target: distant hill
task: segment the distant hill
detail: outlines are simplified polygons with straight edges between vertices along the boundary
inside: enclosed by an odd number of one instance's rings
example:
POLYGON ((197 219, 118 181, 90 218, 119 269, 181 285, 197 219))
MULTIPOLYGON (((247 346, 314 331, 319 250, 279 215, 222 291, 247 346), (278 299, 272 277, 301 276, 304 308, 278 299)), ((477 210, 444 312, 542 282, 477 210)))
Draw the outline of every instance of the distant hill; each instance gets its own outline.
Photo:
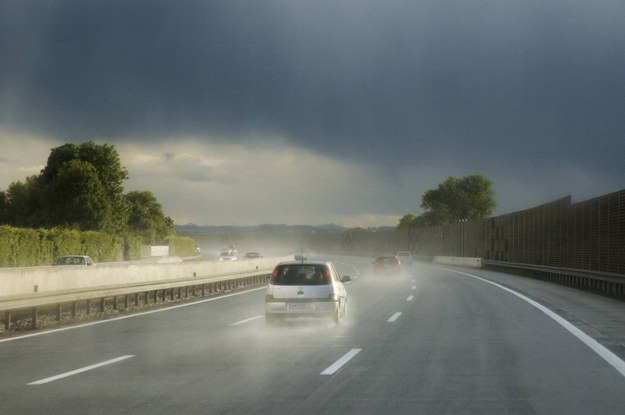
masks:
MULTIPOLYGON (((330 224, 315 226, 307 225, 264 224, 252 226, 205 226, 193 224, 186 224, 184 225, 174 225, 176 232, 181 235, 218 234, 233 234, 256 233, 302 234, 331 234, 342 233, 350 229, 334 224, 330 224)), ((370 228, 369 231, 383 231, 394 230, 394 227, 381 227, 377 228, 370 228)))

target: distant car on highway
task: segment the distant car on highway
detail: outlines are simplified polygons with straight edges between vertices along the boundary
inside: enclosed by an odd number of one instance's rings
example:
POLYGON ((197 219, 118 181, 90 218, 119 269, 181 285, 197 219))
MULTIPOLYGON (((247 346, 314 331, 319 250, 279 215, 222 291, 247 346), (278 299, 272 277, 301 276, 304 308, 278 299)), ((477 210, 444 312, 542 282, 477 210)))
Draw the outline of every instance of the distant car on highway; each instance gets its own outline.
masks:
POLYGON ((413 264, 413 258, 410 252, 408 251, 401 251, 397 253, 397 257, 398 257, 402 266, 409 266, 413 264))
POLYGON ((58 258, 55 265, 74 265, 87 266, 95 264, 89 256, 81 255, 70 255, 68 256, 63 256, 58 258))
POLYGON ((343 283, 352 280, 349 276, 340 277, 333 263, 325 261, 288 261, 279 263, 274 270, 267 287, 265 302, 266 320, 267 324, 274 324, 280 320, 289 317, 303 317, 307 316, 320 317, 331 317, 337 325, 346 314, 347 310, 347 292, 343 283))
POLYGON ((305 261, 309 259, 311 255, 311 252, 307 249, 302 248, 299 253, 294 254, 294 259, 297 261, 305 261))
POLYGON ((236 261, 238 258, 236 252, 228 251, 222 251, 219 257, 219 261, 224 262, 236 261))
POLYGON ((401 271, 401 264, 400 259, 396 256, 379 256, 372 262, 373 270, 376 275, 383 274, 389 274, 401 271))
POLYGON ((256 252, 247 252, 246 254, 245 252, 244 258, 248 259, 261 258, 263 257, 260 253, 256 252))

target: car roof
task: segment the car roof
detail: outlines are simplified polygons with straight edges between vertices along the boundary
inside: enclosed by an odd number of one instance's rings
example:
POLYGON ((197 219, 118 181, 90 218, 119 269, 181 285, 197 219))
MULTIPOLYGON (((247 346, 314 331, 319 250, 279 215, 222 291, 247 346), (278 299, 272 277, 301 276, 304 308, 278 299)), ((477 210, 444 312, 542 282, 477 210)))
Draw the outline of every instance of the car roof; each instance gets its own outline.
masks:
POLYGON ((277 266, 286 265, 303 265, 301 264, 308 265, 330 265, 331 263, 330 261, 316 260, 305 260, 303 261, 294 260, 290 261, 284 261, 277 264, 277 266))

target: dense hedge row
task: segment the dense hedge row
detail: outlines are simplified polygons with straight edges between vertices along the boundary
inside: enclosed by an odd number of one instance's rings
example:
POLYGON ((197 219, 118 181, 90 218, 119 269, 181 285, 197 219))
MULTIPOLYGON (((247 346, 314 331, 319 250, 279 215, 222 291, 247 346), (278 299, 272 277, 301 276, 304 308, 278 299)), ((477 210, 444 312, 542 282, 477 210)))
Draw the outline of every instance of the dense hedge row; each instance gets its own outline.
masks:
POLYGON ((169 249, 169 256, 176 256, 185 257, 192 256, 196 254, 196 246, 195 242, 192 238, 188 237, 180 236, 171 236, 167 238, 169 249))
POLYGON ((143 238, 137 235, 125 235, 123 242, 123 258, 126 260, 134 260, 142 258, 142 254, 143 238))
MULTIPOLYGON (((66 255, 88 255, 96 262, 103 262, 141 259, 143 240, 141 236, 127 235, 122 237, 108 233, 93 231, 83 231, 56 228, 52 229, 34 229, 16 228, 8 226, 0 226, 0 267, 10 267, 52 265, 58 257, 66 255)), ((195 256, 195 241, 189 237, 171 236, 168 240, 170 248, 170 256, 195 256)))
POLYGON ((96 231, 81 232, 76 230, 62 229, 34 229, 16 228, 8 226, 0 226, 0 267, 9 267, 51 265, 58 257, 66 255, 89 255, 97 262, 114 261, 123 259, 122 244, 123 239, 118 236, 96 231))
POLYGON ((47 257, 47 251, 44 245, 40 243, 39 235, 36 231, 29 229, 20 229, 4 226, 0 226, 0 266, 23 266, 36 264, 39 259, 47 257))

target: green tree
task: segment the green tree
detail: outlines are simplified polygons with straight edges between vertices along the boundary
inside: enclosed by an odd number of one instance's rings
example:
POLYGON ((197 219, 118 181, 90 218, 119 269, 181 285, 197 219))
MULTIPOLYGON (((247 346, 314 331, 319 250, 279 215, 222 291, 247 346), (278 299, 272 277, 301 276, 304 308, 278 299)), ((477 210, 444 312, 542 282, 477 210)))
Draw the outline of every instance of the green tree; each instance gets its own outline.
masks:
POLYGON ((11 183, 4 195, 2 219, 2 223, 20 227, 27 227, 40 222, 42 207, 44 205, 43 196, 39 185, 37 176, 28 176, 24 182, 18 181, 11 183))
POLYGON ((0 226, 5 225, 10 223, 10 204, 8 199, 7 192, 4 191, 0 191, 0 226))
POLYGON ((0 191, 0 223, 17 227, 28 227, 32 228, 47 227, 71 228, 83 231, 99 231, 115 234, 131 231, 134 235, 130 239, 137 235, 147 243, 162 242, 169 236, 175 234, 172 219, 164 215, 160 204, 151 192, 137 191, 124 195, 123 183, 128 177, 128 171, 121 165, 118 153, 113 145, 99 145, 91 141, 77 145, 67 144, 52 149, 45 167, 38 176, 29 176, 24 182, 13 182, 6 191, 0 191))
POLYGON ((44 221, 44 226, 76 226, 83 230, 101 230, 109 232, 121 232, 126 228, 129 211, 129 206, 123 194, 123 181, 128 178, 128 171, 121 165, 118 153, 114 147, 106 144, 102 145, 89 141, 79 145, 68 144, 52 149, 46 166, 39 177, 39 186, 43 191, 49 209, 44 221))
POLYGON ((128 230, 141 236, 146 244, 161 242, 168 236, 175 234, 172 219, 164 215, 162 208, 160 204, 152 192, 146 191, 133 191, 125 195, 130 207, 130 212, 128 220, 128 230))
POLYGON ((419 219, 416 215, 412 214, 405 214, 400 220, 397 226, 397 229, 406 229, 417 225, 419 219))
POLYGON ((468 175, 460 178, 450 177, 442 183, 435 189, 428 190, 423 194, 421 207, 425 210, 419 217, 412 214, 403 215, 397 226, 398 229, 407 228, 413 226, 432 226, 453 223, 463 220, 470 220, 488 217, 496 205, 490 181, 481 175, 468 175))
POLYGON ((453 223, 465 219, 469 220, 483 218, 489 216, 496 205, 490 181, 481 175, 471 175, 460 178, 450 177, 439 185, 437 189, 429 190, 424 193, 421 206, 425 211, 421 218, 423 223, 429 225, 435 225, 453 223))
POLYGON ((46 186, 46 193, 48 204, 47 226, 55 226, 74 227, 81 230, 91 230, 110 229, 114 227, 112 223, 114 215, 112 204, 94 166, 86 161, 74 159, 65 163, 62 167, 46 186))

